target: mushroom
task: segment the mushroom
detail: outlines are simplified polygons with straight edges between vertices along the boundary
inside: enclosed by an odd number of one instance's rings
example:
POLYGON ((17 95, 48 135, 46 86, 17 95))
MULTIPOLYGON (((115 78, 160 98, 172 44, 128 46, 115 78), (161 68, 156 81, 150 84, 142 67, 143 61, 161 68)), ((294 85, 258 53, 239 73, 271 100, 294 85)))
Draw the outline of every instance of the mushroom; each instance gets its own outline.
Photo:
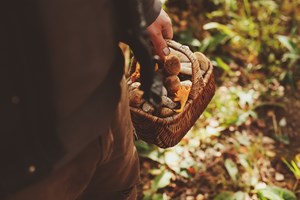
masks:
POLYGON ((170 108, 170 109, 174 109, 177 105, 177 103, 173 102, 170 98, 166 96, 162 96, 162 102, 161 102, 163 106, 170 108))
POLYGON ((166 87, 163 86, 162 89, 162 96, 167 96, 168 94, 166 87))
MULTIPOLYGON (((191 63, 181 63, 181 66, 180 73, 187 75, 192 75, 192 67, 191 63)), ((202 75, 206 74, 205 73, 205 69, 204 71, 201 67, 200 70, 202 75)), ((200 62, 199 65, 201 66, 200 62)))
POLYGON ((181 63, 181 67, 190 68, 192 68, 192 66, 191 62, 183 62, 185 63, 181 63))
POLYGON ((176 113, 171 109, 166 107, 162 107, 159 112, 159 116, 162 117, 168 117, 173 115, 176 113))
POLYGON ((141 83, 139 82, 134 82, 130 84, 129 87, 129 91, 131 91, 140 87, 141 83))
POLYGON ((147 113, 152 114, 155 110, 153 106, 149 103, 146 101, 142 106, 142 110, 147 113))
POLYGON ((168 56, 167 56, 165 61, 164 64, 164 69, 167 75, 178 75, 180 71, 180 62, 179 58, 175 55, 170 55, 168 56))
POLYGON ((143 95, 143 91, 142 91, 138 89, 134 89, 134 90, 129 91, 129 100, 130 106, 136 107, 140 107, 143 102, 144 101, 142 97, 143 95))
POLYGON ((181 73, 187 75, 192 75, 192 68, 186 67, 181 67, 180 72, 181 73))
POLYGON ((200 52, 195 52, 194 54, 198 61, 200 66, 200 70, 201 69, 205 71, 207 71, 209 67, 209 61, 205 55, 200 52))
POLYGON ((184 80, 186 81, 181 81, 180 84, 181 86, 185 86, 190 87, 192 86, 192 82, 189 80, 184 80))
POLYGON ((180 83, 180 78, 179 80, 178 76, 174 75, 172 76, 168 76, 165 81, 165 85, 170 95, 174 95, 179 89, 180 83))

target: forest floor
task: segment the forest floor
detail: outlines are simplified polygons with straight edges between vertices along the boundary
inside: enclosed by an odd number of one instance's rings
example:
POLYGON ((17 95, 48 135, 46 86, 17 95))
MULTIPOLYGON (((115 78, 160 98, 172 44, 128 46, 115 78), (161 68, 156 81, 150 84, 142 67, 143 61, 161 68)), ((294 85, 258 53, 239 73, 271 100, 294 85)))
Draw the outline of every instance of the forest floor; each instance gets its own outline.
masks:
POLYGON ((297 161, 299 166, 300 161, 300 90, 296 89, 292 92, 286 91, 286 95, 271 104, 267 104, 255 109, 259 116, 257 120, 250 121, 241 126, 231 127, 222 131, 220 135, 213 135, 205 139, 197 137, 198 132, 192 130, 176 148, 182 149, 175 155, 172 151, 167 154, 162 162, 158 159, 154 159, 141 155, 140 161, 141 177, 141 184, 139 187, 139 199, 211 200, 231 199, 225 195, 240 193, 240 199, 251 200, 259 199, 259 190, 267 185, 285 188, 295 192, 299 200, 300 198, 300 185, 293 174, 282 160, 283 157, 288 161, 295 159, 295 154, 298 159, 297 161), (169 180, 155 191, 153 190, 155 177, 163 172, 154 172, 161 170, 172 172, 169 180), (175 159, 168 161, 167 159, 173 156, 175 159), (201 142, 194 144, 197 139, 201 142), (178 158, 178 153, 183 157, 178 158))
POLYGON ((141 182, 138 188, 138 199, 149 200, 267 200, 293 200, 300 199, 300 116, 299 33, 299 2, 286 0, 282 1, 233 1, 229 0, 203 1, 175 1, 166 1, 165 7, 172 20, 174 33, 174 41, 191 46, 193 51, 203 52, 213 62, 215 78, 217 89, 214 97, 200 118, 178 145, 168 149, 163 149, 138 141, 136 145, 140 156, 141 182), (283 58, 292 53, 297 60, 292 61, 283 58))

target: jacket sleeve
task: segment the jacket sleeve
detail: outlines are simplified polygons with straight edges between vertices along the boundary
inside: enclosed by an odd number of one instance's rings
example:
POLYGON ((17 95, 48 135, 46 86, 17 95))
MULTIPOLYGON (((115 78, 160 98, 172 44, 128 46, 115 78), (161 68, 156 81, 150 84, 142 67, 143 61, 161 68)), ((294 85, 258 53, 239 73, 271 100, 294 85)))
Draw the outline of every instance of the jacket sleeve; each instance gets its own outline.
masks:
POLYGON ((147 22, 147 26, 151 25, 156 19, 158 16, 160 12, 161 8, 161 1, 159 0, 142 0, 143 8, 143 10, 146 22, 147 22))

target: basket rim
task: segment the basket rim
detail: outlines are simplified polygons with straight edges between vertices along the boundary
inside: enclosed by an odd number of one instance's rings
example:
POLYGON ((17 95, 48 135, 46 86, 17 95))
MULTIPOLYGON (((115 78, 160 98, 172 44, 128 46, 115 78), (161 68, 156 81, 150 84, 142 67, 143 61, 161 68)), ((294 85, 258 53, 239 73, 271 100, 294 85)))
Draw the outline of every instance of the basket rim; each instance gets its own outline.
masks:
MULTIPOLYGON (((164 124, 168 124, 173 123, 174 120, 177 120, 182 117, 181 116, 186 114, 186 112, 188 112, 189 107, 193 102, 194 100, 189 98, 182 112, 169 117, 162 118, 162 117, 155 116, 145 112, 138 108, 132 107, 130 105, 130 110, 135 113, 141 115, 145 118, 152 121, 156 121, 157 123, 164 124)), ((208 82, 213 73, 213 66, 210 62, 209 68, 206 73, 203 80, 204 80, 204 85, 207 85, 208 82)), ((199 91, 199 96, 203 94, 203 87, 202 90, 199 91)))
MULTIPOLYGON (((211 62, 209 60, 209 64, 208 69, 203 77, 201 73, 199 63, 197 59, 195 57, 193 53, 189 48, 188 46, 179 43, 173 40, 166 40, 167 44, 169 47, 182 53, 189 59, 192 65, 192 84, 188 99, 186 104, 183 109, 183 111, 179 113, 169 117, 164 117, 164 118, 152 115, 143 111, 139 108, 131 107, 130 105, 130 110, 135 113, 142 116, 147 119, 162 124, 169 124, 179 119, 188 112, 189 107, 192 105, 193 101, 196 97, 191 97, 191 91, 196 89, 194 88, 197 87, 197 92, 199 97, 203 94, 203 90, 213 72, 213 66, 211 62)), ((133 66, 134 62, 132 62, 133 66)))

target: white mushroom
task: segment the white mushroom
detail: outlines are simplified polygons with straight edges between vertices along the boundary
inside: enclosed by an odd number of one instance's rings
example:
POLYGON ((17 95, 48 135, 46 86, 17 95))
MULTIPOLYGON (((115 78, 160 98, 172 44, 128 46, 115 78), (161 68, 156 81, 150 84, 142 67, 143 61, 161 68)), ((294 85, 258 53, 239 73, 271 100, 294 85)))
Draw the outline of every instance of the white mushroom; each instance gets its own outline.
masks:
MULTIPOLYGON (((191 63, 181 63, 181 68, 180 73, 187 75, 192 75, 192 67, 191 63)), ((203 76, 205 73, 205 71, 201 68, 200 67, 200 71, 203 76)), ((200 63, 199 64, 200 66, 200 63)))
POLYGON ((159 115, 161 117, 168 117, 173 115, 176 113, 171 109, 166 107, 162 107, 160 110, 159 115))
POLYGON ((192 75, 192 68, 188 67, 185 67, 181 66, 180 73, 187 75, 192 75))
POLYGON ((179 64, 181 64, 181 67, 190 68, 192 68, 192 66, 191 62, 184 62, 179 64))
POLYGON ((142 106, 142 110, 147 113, 152 114, 155 110, 153 106, 149 103, 146 101, 142 106))
POLYGON ((141 83, 139 82, 134 82, 130 84, 129 87, 129 91, 131 91, 140 87, 141 83))
POLYGON ((184 80, 186 81, 181 81, 180 84, 181 86, 185 86, 190 87, 192 86, 192 82, 189 80, 184 80))
POLYGON ((177 105, 177 103, 173 102, 170 98, 166 96, 162 96, 162 105, 171 109, 174 109, 177 105))
POLYGON ((129 100, 130 106, 136 107, 140 107, 141 105, 144 101, 142 97, 143 95, 143 91, 142 91, 138 89, 134 89, 134 90, 129 91, 129 100))
POLYGON ((198 61, 200 66, 200 70, 201 69, 205 71, 207 71, 209 67, 209 61, 207 57, 203 54, 200 52, 195 52, 194 54, 198 61))
POLYGON ((166 87, 163 86, 162 89, 162 96, 167 96, 168 94, 166 87))

